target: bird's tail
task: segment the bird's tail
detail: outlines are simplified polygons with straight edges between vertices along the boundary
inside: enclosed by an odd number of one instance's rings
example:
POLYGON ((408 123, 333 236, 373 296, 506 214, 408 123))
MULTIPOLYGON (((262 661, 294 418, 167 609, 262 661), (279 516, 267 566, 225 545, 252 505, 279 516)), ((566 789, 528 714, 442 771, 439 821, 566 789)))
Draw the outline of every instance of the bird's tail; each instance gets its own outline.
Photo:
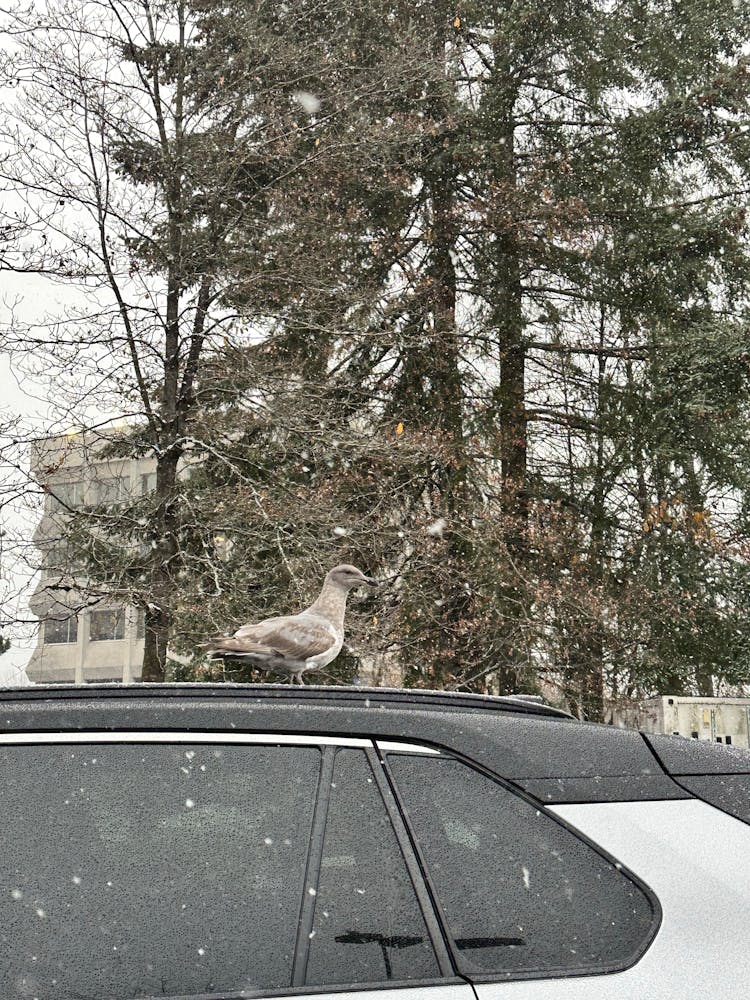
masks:
POLYGON ((259 643, 255 643, 231 637, 216 637, 200 645, 200 649, 204 650, 210 659, 214 659, 226 657, 245 657, 251 659, 257 657, 267 657, 273 655, 274 651, 269 647, 259 643))

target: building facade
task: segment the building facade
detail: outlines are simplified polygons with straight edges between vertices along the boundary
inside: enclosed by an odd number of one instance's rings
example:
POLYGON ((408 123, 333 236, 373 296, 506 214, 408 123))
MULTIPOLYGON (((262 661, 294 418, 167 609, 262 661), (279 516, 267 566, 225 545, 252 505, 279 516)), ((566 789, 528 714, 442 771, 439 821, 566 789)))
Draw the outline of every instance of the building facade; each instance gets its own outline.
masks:
POLYGON ((116 431, 76 433, 38 441, 31 455, 31 471, 45 492, 44 512, 33 538, 39 557, 39 580, 29 605, 40 621, 37 644, 27 667, 28 678, 37 683, 131 682, 141 677, 144 643, 143 613, 105 595, 93 598, 84 588, 83 574, 67 542, 65 528, 72 512, 83 508, 122 503, 154 491, 156 473, 153 459, 114 458, 103 455, 116 431))
MULTIPOLYGON (((38 555, 39 579, 29 604, 39 621, 37 644, 26 669, 29 679, 36 683, 56 683, 133 682, 141 679, 145 633, 143 612, 108 595, 92 596, 85 586, 85 576, 64 531, 73 511, 89 510, 94 531, 98 508, 123 504, 153 492, 156 485, 156 464, 154 459, 117 458, 106 455, 120 429, 93 432, 80 432, 44 439, 36 444, 31 455, 31 472, 45 493, 44 510, 33 540, 38 555)), ((360 659, 358 683, 379 686, 400 686, 403 675, 393 657, 363 654, 360 659)), ((214 537, 218 552, 229 543, 219 530, 214 537)), ((186 662, 175 653, 168 653, 173 660, 186 662)))
POLYGON ((750 747, 750 697, 719 697, 715 698, 665 695, 643 700, 632 706, 613 710, 613 720, 615 724, 634 727, 645 731, 745 747, 750 747))

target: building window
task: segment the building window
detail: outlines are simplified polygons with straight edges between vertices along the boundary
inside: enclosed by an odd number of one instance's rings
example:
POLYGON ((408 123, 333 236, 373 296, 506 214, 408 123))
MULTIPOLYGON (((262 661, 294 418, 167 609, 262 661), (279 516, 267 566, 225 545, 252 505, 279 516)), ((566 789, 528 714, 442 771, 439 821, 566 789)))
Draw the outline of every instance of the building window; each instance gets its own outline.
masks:
POLYGON ((63 644, 74 643, 77 641, 78 627, 78 621, 76 616, 62 620, 48 620, 44 622, 44 644, 63 644))
POLYGON ((156 488, 156 471, 152 472, 141 474, 140 479, 140 492, 143 496, 154 492, 156 488))
POLYGON ((58 541, 47 544, 40 543, 38 547, 41 554, 41 570, 45 578, 60 576, 64 574, 67 554, 63 545, 58 541))
POLYGON ((98 609, 90 612, 89 631, 89 641, 103 641, 122 640, 125 636, 125 613, 123 608, 109 608, 107 609, 98 609))
POLYGON ((83 482, 78 479, 65 482, 56 482, 48 485, 50 497, 49 512, 66 511, 83 506, 83 482))
POLYGON ((56 577, 69 577, 81 573, 85 567, 84 560, 80 554, 76 554, 74 547, 69 545, 65 540, 55 539, 48 543, 40 543, 39 548, 42 557, 41 568, 45 578, 56 577))
POLYGON ((122 503, 127 501, 129 492, 129 478, 125 476, 98 476, 94 482, 94 487, 95 503, 103 505, 108 505, 122 503))
POLYGON ((137 613, 136 624, 136 639, 141 640, 145 639, 145 612, 143 609, 139 609, 137 613))

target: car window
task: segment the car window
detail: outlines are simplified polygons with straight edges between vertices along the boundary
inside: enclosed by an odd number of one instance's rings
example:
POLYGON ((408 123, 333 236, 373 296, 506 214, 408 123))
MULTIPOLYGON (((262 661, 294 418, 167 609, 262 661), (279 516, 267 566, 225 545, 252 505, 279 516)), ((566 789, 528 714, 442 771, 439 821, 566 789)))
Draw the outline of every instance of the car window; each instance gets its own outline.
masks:
POLYGON ((188 995, 289 987, 320 762, 317 747, 184 745, 14 746, 0 748, 0 812, 2 816, 0 883, 0 997, 84 998, 188 995))
POLYGON ((521 973, 549 974, 614 968, 630 965, 651 937, 654 913, 649 899, 634 882, 609 861, 544 812, 474 769, 450 758, 390 755, 388 759, 451 935, 459 970, 467 975, 486 974, 509 976, 521 973))
POLYGON ((307 985, 359 984, 433 979, 439 975, 438 966, 405 863, 370 767, 362 750, 338 750, 335 760, 319 880, 316 891, 314 919, 306 979, 307 985))

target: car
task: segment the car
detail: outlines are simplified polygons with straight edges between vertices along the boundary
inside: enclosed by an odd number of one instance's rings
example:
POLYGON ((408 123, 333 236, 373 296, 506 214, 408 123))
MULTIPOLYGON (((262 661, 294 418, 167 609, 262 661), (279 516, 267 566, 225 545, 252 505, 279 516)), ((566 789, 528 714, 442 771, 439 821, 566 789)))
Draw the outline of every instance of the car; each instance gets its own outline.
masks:
POLYGON ((0 692, 0 805, 4 822, 0 895, 0 998, 123 1000, 164 997, 198 1000, 345 994, 357 1000, 678 1000, 743 996, 750 973, 750 751, 584 723, 545 705, 514 698, 404 690, 272 685, 139 685, 31 688, 0 692))

